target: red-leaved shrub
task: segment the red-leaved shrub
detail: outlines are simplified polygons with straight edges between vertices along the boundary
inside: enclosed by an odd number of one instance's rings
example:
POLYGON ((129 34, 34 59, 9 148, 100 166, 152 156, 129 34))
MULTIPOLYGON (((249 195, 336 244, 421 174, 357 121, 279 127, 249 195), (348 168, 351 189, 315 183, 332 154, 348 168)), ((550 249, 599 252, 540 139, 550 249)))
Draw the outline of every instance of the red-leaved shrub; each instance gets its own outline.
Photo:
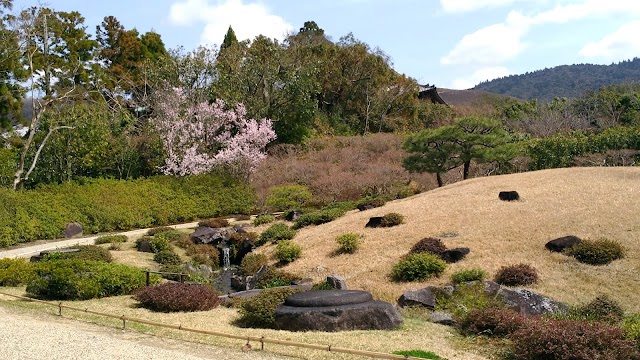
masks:
POLYGON ((141 303, 142 307, 155 311, 164 312, 181 312, 205 311, 217 307, 221 302, 217 294, 210 286, 201 284, 166 283, 156 286, 148 286, 135 291, 134 298, 141 303))
POLYGON ((428 237, 423 239, 418 242, 411 248, 410 253, 420 253, 425 252, 433 254, 439 257, 444 253, 447 249, 443 242, 440 239, 432 237, 428 237))
POLYGON ((514 264, 516 265, 504 266, 496 273, 494 279, 496 283, 507 286, 520 286, 529 285, 537 282, 538 278, 537 270, 532 266, 525 264, 514 264))
POLYGON ((461 333, 468 335, 483 335, 493 337, 506 337, 523 327, 528 320, 526 316, 512 310, 497 308, 483 308, 472 310, 464 316, 462 320, 457 325, 461 333))

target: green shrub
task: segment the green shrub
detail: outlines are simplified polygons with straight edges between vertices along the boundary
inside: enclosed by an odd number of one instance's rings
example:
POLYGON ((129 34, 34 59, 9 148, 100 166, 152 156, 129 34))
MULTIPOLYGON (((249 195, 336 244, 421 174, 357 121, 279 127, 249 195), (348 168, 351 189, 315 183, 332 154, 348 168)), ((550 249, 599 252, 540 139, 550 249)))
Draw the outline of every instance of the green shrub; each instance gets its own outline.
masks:
POLYGON ((525 264, 514 264, 516 265, 504 266, 498 270, 494 278, 494 281, 499 284, 507 286, 519 286, 530 285, 538 281, 538 277, 537 270, 532 266, 525 264))
POLYGON ((222 228, 230 226, 228 220, 224 219, 216 218, 213 218, 209 219, 203 220, 198 223, 199 226, 214 228, 222 228))
POLYGON ((142 307, 155 311, 164 312, 183 312, 206 311, 210 310, 218 306, 221 302, 218 295, 209 285, 195 284, 166 283, 161 285, 144 287, 137 290, 134 295, 135 299, 140 302, 142 307))
POLYGON ((513 310, 502 308, 488 307, 490 308, 477 308, 470 311, 465 315, 455 324, 463 335, 482 335, 490 337, 506 337, 519 330, 527 323, 527 317, 513 310))
POLYGON ((387 213, 389 214, 385 214, 382 218, 381 225, 383 227, 391 227, 399 225, 403 223, 404 223, 404 216, 398 213, 387 213))
POLYGON ((260 236, 256 242, 256 246, 260 246, 268 242, 276 243, 282 240, 290 240, 294 238, 297 232, 289 227, 285 224, 281 223, 277 223, 272 225, 260 234, 260 236))
POLYGON ((595 359, 622 360, 638 359, 638 352, 633 341, 625 338, 622 328, 612 325, 600 322, 565 320, 542 319, 535 321, 529 321, 519 330, 511 334, 510 338, 513 345, 513 351, 516 358, 525 360, 552 359, 589 360, 595 359))
POLYGON ((162 226, 158 227, 155 227, 147 231, 146 235, 151 236, 153 236, 160 233, 165 232, 171 231, 175 231, 175 228, 167 226, 162 226))
POLYGON ((265 224, 271 223, 275 221, 276 220, 274 216, 270 215, 258 215, 253 221, 253 225, 255 226, 259 226, 265 224))
POLYGON ((385 200, 381 198, 377 197, 369 197, 358 200, 355 204, 357 208, 361 210, 369 208, 376 208, 385 205, 385 200))
POLYGON ((139 251, 140 245, 143 241, 148 241, 150 248, 153 253, 157 253, 164 250, 170 250, 171 247, 169 242, 166 238, 155 236, 151 237, 147 236, 143 236, 136 240, 136 247, 139 251))
POLYGON ((622 323, 622 327, 624 330, 626 338, 630 339, 635 341, 640 350, 640 313, 636 313, 628 316, 624 319, 622 323))
POLYGON ((187 247, 186 255, 190 257, 197 265, 203 264, 212 267, 212 269, 218 269, 220 266, 219 262, 220 260, 220 251, 215 247, 210 245, 204 244, 194 244, 188 248, 187 247))
POLYGON ((260 288, 264 289, 269 288, 292 285, 295 281, 300 279, 300 277, 294 274, 289 273, 285 271, 271 267, 269 267, 256 284, 256 288, 260 288))
POLYGON ((472 268, 470 269, 466 269, 460 270, 451 275, 451 279, 452 283, 457 284, 461 284, 474 281, 483 281, 486 277, 486 271, 480 268, 472 268))
POLYGON ((169 231, 164 231, 156 233, 153 237, 155 239, 163 239, 167 241, 167 242, 171 242, 179 240, 179 239, 185 234, 177 230, 167 230, 169 231))
POLYGON ((600 239, 595 241, 585 240, 565 250, 565 254, 572 256, 580 262, 592 265, 606 265, 613 261, 624 257, 625 249, 619 242, 606 239, 600 239))
MULTIPOLYGON (((141 287, 145 286, 145 274, 140 269, 121 264, 108 263, 97 261, 87 261, 75 259, 66 259, 40 262, 35 265, 35 277, 27 285, 27 293, 31 296, 38 298, 56 300, 85 300, 95 298, 128 294, 141 287)), ((154 283, 158 281, 158 277, 152 275, 151 279, 154 283)))
POLYGON ((347 234, 340 235, 336 237, 336 241, 339 246, 338 253, 347 253, 351 254, 356 252, 359 248, 361 244, 361 240, 363 237, 363 235, 355 233, 345 233, 347 234))
POLYGON ((17 258, 19 259, 12 259, 6 258, 4 259, 0 259, 0 286, 7 286, 9 287, 20 286, 30 281, 35 275, 35 268, 32 263, 27 262, 25 259, 17 258))
POLYGON ((332 290, 336 289, 326 280, 324 280, 313 284, 312 286, 312 290, 316 291, 321 290, 332 290))
POLYGON ((240 268, 242 275, 249 276, 256 274, 259 269, 263 266, 268 265, 268 257, 264 254, 251 252, 245 255, 241 261, 240 268))
POLYGON ((179 238, 174 241, 173 240, 173 244, 179 248, 187 250, 191 246, 195 245, 192 241, 189 234, 182 234, 179 238))
POLYGON ((283 240, 278 242, 275 249, 275 256, 278 261, 282 264, 287 264, 294 261, 300 257, 302 253, 302 249, 300 245, 297 244, 290 240, 283 240))
POLYGON ((71 259, 83 260, 92 261, 98 261, 109 262, 113 261, 113 257, 108 250, 102 247, 95 245, 80 245, 71 247, 71 249, 80 249, 76 252, 52 252, 45 255, 42 260, 46 261, 50 260, 71 259))
POLYGON ((426 359, 437 360, 448 360, 445 358, 441 357, 434 353, 429 351, 417 350, 409 350, 405 351, 394 351, 393 354, 406 356, 426 359))
POLYGON ((414 244, 410 251, 412 253, 430 253, 439 257, 443 256, 442 255, 447 249, 443 242, 438 238, 431 237, 427 237, 414 244))
POLYGON ((576 308, 575 310, 579 315, 581 319, 587 320, 617 323, 621 321, 624 317, 624 311, 618 302, 605 295, 600 295, 591 301, 576 308))
POLYGON ((280 288, 276 289, 269 289, 262 292, 256 296, 242 301, 239 308, 239 315, 238 324, 245 327, 266 328, 275 328, 275 309, 290 295, 300 292, 302 290, 289 288, 280 288))
POLYGON ((318 225, 330 222, 344 215, 347 210, 343 208, 337 207, 339 208, 332 208, 314 211, 307 213, 302 214, 299 218, 295 220, 293 227, 295 229, 299 229, 307 226, 314 225, 318 225))
POLYGON ((126 235, 107 235, 105 236, 101 236, 97 238, 96 237, 95 244, 97 245, 109 243, 112 244, 119 243, 123 243, 127 241, 128 239, 126 235))
POLYGON ((392 278, 397 281, 420 281, 425 280, 434 276, 438 276, 446 269, 446 263, 441 259, 429 253, 418 253, 416 254, 409 254, 405 256, 397 263, 392 267, 392 278))
POLYGON ((467 314, 473 310, 480 309, 495 308, 499 309, 505 306, 502 301, 486 292, 483 283, 468 283, 456 286, 454 290, 451 294, 444 292, 439 292, 436 296, 436 308, 437 310, 451 313, 454 319, 458 321, 465 318, 467 314))
POLYGON ((174 251, 169 249, 165 249, 154 254, 153 260, 158 263, 160 264, 169 265, 178 265, 182 263, 182 262, 179 256, 174 251))
POLYGON ((274 210, 277 211, 284 211, 295 208, 299 208, 312 198, 312 193, 308 188, 302 185, 286 185, 284 186, 279 186, 271 188, 270 193, 266 200, 266 204, 274 210))

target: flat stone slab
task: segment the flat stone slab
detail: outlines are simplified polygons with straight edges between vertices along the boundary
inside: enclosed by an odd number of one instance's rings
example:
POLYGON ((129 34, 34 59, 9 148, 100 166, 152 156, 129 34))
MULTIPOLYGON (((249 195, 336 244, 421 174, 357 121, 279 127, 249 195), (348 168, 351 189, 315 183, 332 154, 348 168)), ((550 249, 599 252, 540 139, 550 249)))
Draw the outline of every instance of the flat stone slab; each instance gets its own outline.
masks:
POLYGON ((318 290, 320 291, 315 291, 296 293, 286 298, 284 305, 286 306, 307 308, 314 307, 343 306, 342 305, 362 304, 373 300, 372 296, 369 292, 357 290, 318 290))

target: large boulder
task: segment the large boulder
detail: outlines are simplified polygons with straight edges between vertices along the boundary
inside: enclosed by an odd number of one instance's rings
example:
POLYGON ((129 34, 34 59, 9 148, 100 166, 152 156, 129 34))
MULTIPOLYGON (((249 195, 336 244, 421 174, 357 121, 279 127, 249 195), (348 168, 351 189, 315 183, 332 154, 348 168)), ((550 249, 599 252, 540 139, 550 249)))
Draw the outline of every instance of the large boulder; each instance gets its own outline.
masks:
POLYGON ((452 293, 454 288, 451 286, 435 287, 437 286, 428 286, 421 289, 415 289, 409 290, 403 293, 398 300, 398 304, 400 307, 415 306, 421 306, 430 309, 435 309, 436 303, 436 297, 442 293, 449 295, 452 293))
POLYGON ((331 332, 349 330, 378 330, 395 328, 401 325, 402 318, 396 307, 389 303, 374 300, 369 292, 355 290, 323 290, 298 293, 288 297, 283 305, 278 306, 275 313, 276 328, 292 331, 326 331, 331 332))
POLYGON ((499 199, 503 201, 516 201, 520 199, 520 197, 517 191, 503 191, 499 192, 499 199))
POLYGON ((520 313, 521 314, 529 316, 547 314, 565 313, 568 309, 568 305, 558 302, 526 289, 517 288, 515 289, 501 287, 497 293, 497 297, 504 302, 507 307, 520 313))
POLYGON ((382 225, 383 217, 371 217, 365 226, 365 227, 369 227, 373 228, 382 227, 382 225))
POLYGON ((571 236, 566 236, 551 240, 544 245, 549 251, 556 252, 562 252, 566 249, 571 247, 581 242, 582 241, 579 237, 570 235, 571 236))
POLYGON ((342 290, 348 290, 347 286, 346 281, 342 276, 336 274, 332 274, 328 276, 327 277, 326 281, 333 289, 342 290))
POLYGON ((82 236, 83 232, 83 228, 81 224, 76 222, 71 222, 73 223, 66 223, 64 233, 66 238, 70 238, 82 236))
POLYGON ((219 243, 228 239, 226 230, 223 228, 212 228, 208 227, 200 226, 190 235, 190 238, 194 244, 207 244, 218 245, 219 243))
POLYGON ((284 218, 285 218, 286 221, 293 221, 297 220, 301 215, 302 217, 303 212, 299 210, 291 210, 286 213, 284 218))
POLYGON ((470 249, 466 247, 460 247, 462 248, 457 248, 449 249, 445 250, 440 256, 445 262, 450 263, 455 263, 463 259, 470 253, 470 249))

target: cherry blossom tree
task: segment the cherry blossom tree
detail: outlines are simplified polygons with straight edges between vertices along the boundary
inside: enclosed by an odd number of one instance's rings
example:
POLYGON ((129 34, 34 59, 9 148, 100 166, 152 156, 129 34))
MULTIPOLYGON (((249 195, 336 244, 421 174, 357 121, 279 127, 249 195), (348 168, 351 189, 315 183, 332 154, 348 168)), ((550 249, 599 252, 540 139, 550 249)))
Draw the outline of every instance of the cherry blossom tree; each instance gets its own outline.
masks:
POLYGON ((245 105, 228 106, 221 99, 213 102, 193 100, 181 87, 158 92, 152 122, 161 137, 166 153, 165 165, 161 169, 165 174, 178 176, 195 175, 206 172, 217 166, 229 167, 237 174, 247 175, 253 171, 261 160, 266 157, 265 146, 276 138, 271 120, 265 118, 260 120, 247 119, 245 105))

